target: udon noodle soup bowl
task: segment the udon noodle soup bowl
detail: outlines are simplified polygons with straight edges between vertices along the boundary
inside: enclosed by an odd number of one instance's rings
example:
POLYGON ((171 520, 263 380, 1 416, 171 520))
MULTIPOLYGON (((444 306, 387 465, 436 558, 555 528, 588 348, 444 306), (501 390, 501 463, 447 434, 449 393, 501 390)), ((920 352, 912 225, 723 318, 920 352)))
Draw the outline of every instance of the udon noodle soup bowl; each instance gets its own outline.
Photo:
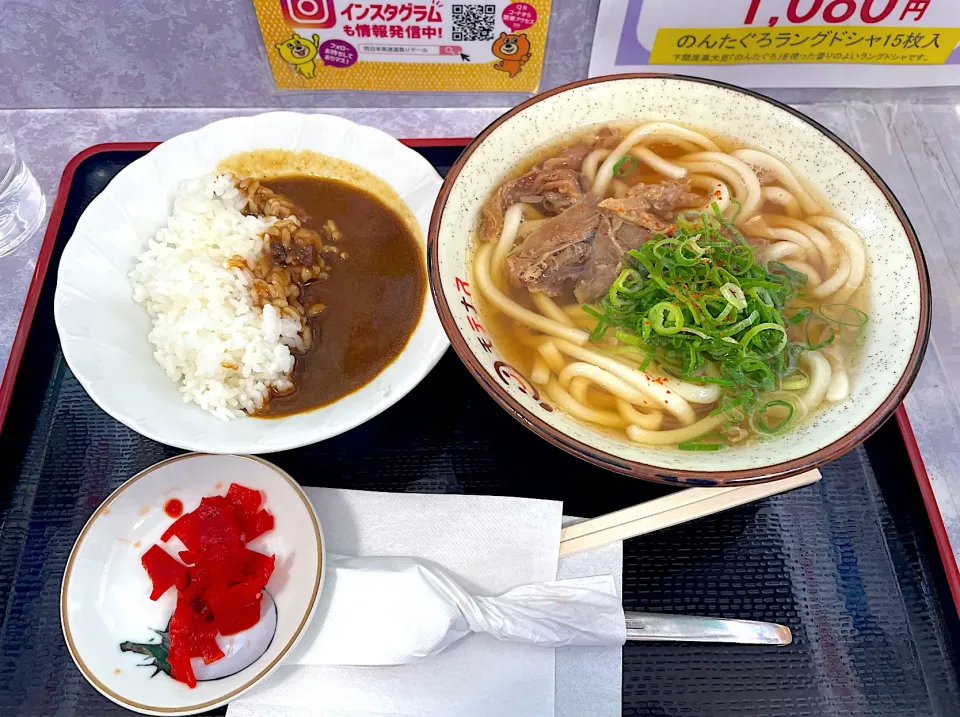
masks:
POLYGON ((465 151, 447 175, 433 213, 428 239, 431 288, 441 320, 457 354, 486 391, 514 417, 556 446, 604 468, 651 481, 672 484, 725 486, 766 481, 803 472, 835 459, 862 442, 892 414, 912 384, 923 358, 930 327, 930 286, 919 242, 900 204, 880 177, 853 149, 817 123, 793 109, 752 92, 718 82, 682 76, 646 74, 599 77, 550 90, 515 107, 486 128, 465 151), (474 268, 482 206, 505 180, 528 168, 538 148, 567 146, 562 141, 593 125, 613 124, 635 126, 652 121, 668 121, 741 147, 763 150, 785 162, 814 197, 863 237, 866 257, 865 310, 869 318, 860 338, 860 355, 850 374, 852 389, 846 401, 827 404, 783 434, 744 442, 713 451, 692 451, 633 442, 624 433, 596 427, 570 415, 548 396, 543 384, 532 382, 530 365, 519 365, 491 325, 474 268))

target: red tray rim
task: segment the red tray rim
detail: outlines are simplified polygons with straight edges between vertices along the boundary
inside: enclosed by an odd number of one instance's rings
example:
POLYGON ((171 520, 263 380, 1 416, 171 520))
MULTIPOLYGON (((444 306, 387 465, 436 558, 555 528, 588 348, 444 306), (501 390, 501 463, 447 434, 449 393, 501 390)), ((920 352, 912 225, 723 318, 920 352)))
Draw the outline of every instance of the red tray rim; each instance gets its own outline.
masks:
MULTIPOLYGON (((67 198, 76 170, 83 161, 98 153, 125 151, 151 151, 159 142, 110 142, 91 146, 81 151, 68 162, 61 177, 22 312, 0 388, 0 428, 2 428, 8 410, 17 376, 45 277, 48 270, 53 249, 65 208, 67 198)), ((960 616, 960 572, 924 462, 905 408, 902 404, 897 408, 895 415, 921 495, 945 572, 957 615, 960 616)), ((416 138, 399 140, 411 148, 469 145, 473 138, 416 138)))

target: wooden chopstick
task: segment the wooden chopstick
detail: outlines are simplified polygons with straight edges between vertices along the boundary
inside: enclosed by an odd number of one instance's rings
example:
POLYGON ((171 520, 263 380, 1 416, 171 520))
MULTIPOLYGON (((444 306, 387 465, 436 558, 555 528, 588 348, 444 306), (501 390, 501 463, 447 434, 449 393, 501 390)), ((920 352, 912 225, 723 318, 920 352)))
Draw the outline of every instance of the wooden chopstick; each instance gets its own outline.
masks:
POLYGON ((815 469, 796 476, 762 484, 724 488, 691 488, 631 507, 566 527, 561 532, 560 557, 601 546, 616 541, 649 533, 749 503, 819 481, 822 477, 819 471, 815 469))

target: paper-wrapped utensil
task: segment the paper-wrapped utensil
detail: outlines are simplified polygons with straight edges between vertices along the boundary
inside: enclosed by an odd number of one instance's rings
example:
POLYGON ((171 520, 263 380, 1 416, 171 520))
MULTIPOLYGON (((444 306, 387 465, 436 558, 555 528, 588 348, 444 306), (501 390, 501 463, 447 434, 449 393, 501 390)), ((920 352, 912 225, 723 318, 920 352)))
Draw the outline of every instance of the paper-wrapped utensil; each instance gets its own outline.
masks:
POLYGON ((437 654, 471 633, 484 633, 496 639, 549 647, 622 645, 627 639, 790 644, 790 631, 782 625, 701 617, 624 613, 612 576, 602 576, 554 581, 521 586, 495 597, 472 596, 445 568, 409 557, 331 558, 327 567, 327 586, 313 626, 290 662, 299 664, 361 666, 409 664, 437 654))
POLYGON ((472 632, 487 634, 497 639, 551 647, 623 644, 626 638, 624 615, 612 576, 553 581, 517 587, 498 597, 472 596, 442 567, 408 557, 333 558, 328 563, 324 595, 313 624, 290 662, 320 665, 393 665, 411 663, 436 654, 472 632))

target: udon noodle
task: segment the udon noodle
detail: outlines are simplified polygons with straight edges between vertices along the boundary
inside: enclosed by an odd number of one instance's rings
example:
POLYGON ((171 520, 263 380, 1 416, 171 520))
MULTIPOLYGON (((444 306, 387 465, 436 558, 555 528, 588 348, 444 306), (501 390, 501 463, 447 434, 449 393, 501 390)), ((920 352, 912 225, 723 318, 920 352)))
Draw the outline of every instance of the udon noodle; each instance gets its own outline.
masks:
POLYGON ((866 255, 862 238, 810 192, 787 164, 765 151, 735 146, 670 122, 657 121, 624 128, 597 127, 536 157, 529 169, 502 183, 482 208, 473 273, 499 347, 558 408, 574 418, 650 446, 675 446, 685 450, 719 450, 750 438, 780 435, 826 404, 847 401, 853 389, 851 370, 866 318, 863 308, 866 255))

